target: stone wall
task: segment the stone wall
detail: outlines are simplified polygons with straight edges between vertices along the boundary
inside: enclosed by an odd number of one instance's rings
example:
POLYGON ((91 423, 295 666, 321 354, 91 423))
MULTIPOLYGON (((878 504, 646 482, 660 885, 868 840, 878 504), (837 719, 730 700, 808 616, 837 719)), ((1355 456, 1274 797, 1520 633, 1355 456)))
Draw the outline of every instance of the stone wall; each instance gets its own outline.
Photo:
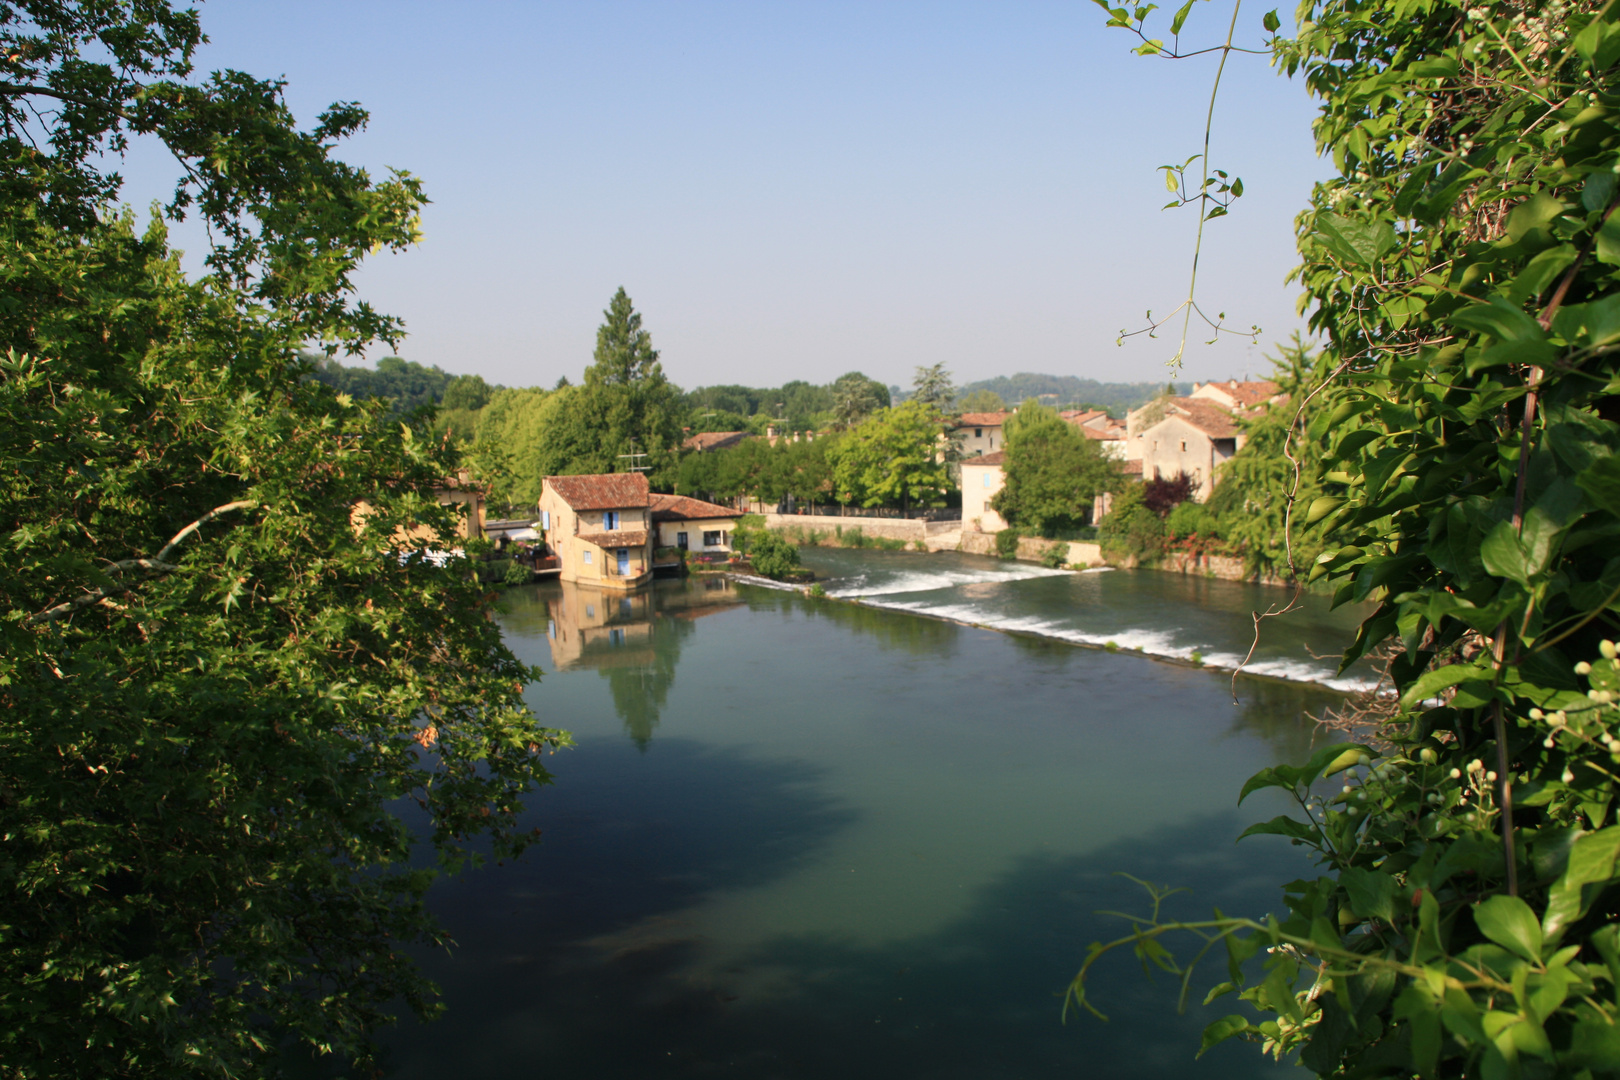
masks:
POLYGON ((913 542, 923 541, 932 531, 939 532, 959 528, 960 522, 927 522, 915 519, 820 515, 794 515, 770 513, 765 515, 765 526, 770 529, 796 528, 807 531, 812 530, 832 535, 841 528, 844 532, 858 527, 865 536, 913 542))
POLYGON ((1233 581, 1258 581, 1263 584, 1282 585, 1288 583, 1281 579, 1273 577, 1259 578, 1247 571, 1244 559, 1237 557, 1209 555, 1197 555, 1181 552, 1169 552, 1154 568, 1169 572, 1182 573, 1233 581))
MULTIPOLYGON (((1093 567, 1106 565, 1098 543, 1086 541, 1068 542, 1068 553, 1067 560, 1069 564, 1083 564, 1093 567)), ((964 530, 960 550, 966 553, 993 556, 997 555, 996 534, 964 530)), ((1050 546, 1059 542, 1038 538, 1020 537, 1015 558, 1022 561, 1040 561, 1050 546)))

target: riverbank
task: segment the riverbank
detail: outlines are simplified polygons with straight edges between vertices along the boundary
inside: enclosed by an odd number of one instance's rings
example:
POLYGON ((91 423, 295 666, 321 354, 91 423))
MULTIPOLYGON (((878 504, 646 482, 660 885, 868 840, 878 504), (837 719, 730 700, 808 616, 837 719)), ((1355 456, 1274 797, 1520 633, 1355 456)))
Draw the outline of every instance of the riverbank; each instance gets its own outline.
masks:
MULTIPOLYGON (((927 554, 952 551, 973 555, 999 557, 996 534, 963 528, 959 521, 934 522, 922 520, 851 516, 766 514, 762 524, 802 547, 869 548, 927 554)), ((1020 536, 1014 560, 1051 566, 1056 561, 1076 570, 1110 566, 1120 569, 1138 569, 1135 559, 1110 559, 1097 541, 1064 541, 1020 536), (1054 555, 1053 548, 1064 544, 1062 555, 1054 555)), ((1148 569, 1220 580, 1286 587, 1290 584, 1279 578, 1256 574, 1240 556, 1168 551, 1148 569)))

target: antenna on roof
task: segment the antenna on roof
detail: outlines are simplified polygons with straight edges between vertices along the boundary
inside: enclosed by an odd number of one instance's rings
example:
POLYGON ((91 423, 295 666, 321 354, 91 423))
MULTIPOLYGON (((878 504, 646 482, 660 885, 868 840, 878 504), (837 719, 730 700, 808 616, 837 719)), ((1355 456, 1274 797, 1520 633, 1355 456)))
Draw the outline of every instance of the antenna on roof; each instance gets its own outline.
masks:
POLYGON ((644 459, 648 457, 647 453, 637 451, 635 442, 632 438, 630 445, 632 450, 629 454, 618 455, 620 460, 629 459, 631 464, 627 467, 627 471, 644 473, 650 471, 650 466, 644 463, 644 459))

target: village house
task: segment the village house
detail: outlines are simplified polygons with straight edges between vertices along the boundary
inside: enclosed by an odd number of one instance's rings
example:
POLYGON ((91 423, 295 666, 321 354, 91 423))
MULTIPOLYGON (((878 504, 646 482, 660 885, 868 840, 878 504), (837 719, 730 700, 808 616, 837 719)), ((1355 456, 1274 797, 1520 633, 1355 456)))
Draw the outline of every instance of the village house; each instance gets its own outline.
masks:
POLYGON ((1190 398, 1210 400, 1230 412, 1243 413, 1274 402, 1281 396, 1279 385, 1268 380, 1237 381, 1230 380, 1222 382, 1195 383, 1190 398))
MULTIPOLYGON (((438 504, 457 510, 456 536, 462 541, 483 538, 485 529, 485 489, 471 479, 468 470, 463 469, 453 476, 444 478, 432 491, 433 498, 438 504)), ((419 548, 432 537, 430 530, 424 524, 396 529, 392 541, 394 548, 403 550, 419 548)), ((350 508, 350 524, 356 534, 364 530, 366 519, 375 512, 372 503, 361 499, 350 508)))
POLYGON ((1162 419, 1140 432, 1140 460, 1144 480, 1172 478, 1184 472, 1194 480, 1193 500, 1201 502, 1208 500, 1217 480, 1217 470, 1245 444, 1246 437, 1236 424, 1233 413, 1208 399, 1184 398, 1168 403, 1162 419))
POLYGON ((552 553, 560 560, 561 580, 611 589, 629 589, 652 579, 653 526, 650 517, 651 498, 646 477, 640 473, 545 477, 539 502, 541 530, 552 553))
POLYGON ((1006 527, 1006 522, 990 505, 990 499, 1004 487, 1005 479, 1003 465, 1006 456, 1002 450, 997 452, 962 460, 961 467, 962 519, 965 527, 988 533, 999 532, 1006 527))
POLYGON ((732 534, 741 516, 740 512, 723 506, 689 497, 654 493, 650 497, 651 518, 656 532, 655 548, 671 547, 698 553, 730 553, 732 534))
POLYGON ((1008 411, 995 412, 964 413, 959 417, 950 433, 950 437, 960 446, 963 459, 969 459, 996 452, 1004 448, 1003 428, 1007 419, 1013 414, 1008 411))

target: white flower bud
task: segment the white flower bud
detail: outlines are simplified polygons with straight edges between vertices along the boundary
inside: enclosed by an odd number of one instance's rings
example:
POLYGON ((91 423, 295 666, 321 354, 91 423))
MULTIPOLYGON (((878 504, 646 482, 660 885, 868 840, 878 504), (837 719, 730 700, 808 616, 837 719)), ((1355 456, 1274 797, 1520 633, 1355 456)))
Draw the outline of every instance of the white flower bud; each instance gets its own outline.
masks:
POLYGON ((1567 767, 1562 774, 1561 778, 1563 782, 1567 784, 1573 781, 1574 777, 1573 771, 1567 767))
POLYGON ((1449 774, 1452 779, 1460 779, 1462 774, 1460 769, 1454 767, 1449 774))
POLYGON ((1498 775, 1494 770, 1486 772, 1486 779, 1491 782, 1494 782, 1498 780, 1498 775))
POLYGON ((1575 665, 1574 670, 1577 675, 1589 675, 1592 669, 1590 663, 1586 661, 1581 661, 1575 665))
POLYGON ((1607 659, 1615 659, 1617 655, 1617 648, 1615 642, 1611 640, 1605 640, 1600 642, 1599 649, 1601 655, 1607 659))

